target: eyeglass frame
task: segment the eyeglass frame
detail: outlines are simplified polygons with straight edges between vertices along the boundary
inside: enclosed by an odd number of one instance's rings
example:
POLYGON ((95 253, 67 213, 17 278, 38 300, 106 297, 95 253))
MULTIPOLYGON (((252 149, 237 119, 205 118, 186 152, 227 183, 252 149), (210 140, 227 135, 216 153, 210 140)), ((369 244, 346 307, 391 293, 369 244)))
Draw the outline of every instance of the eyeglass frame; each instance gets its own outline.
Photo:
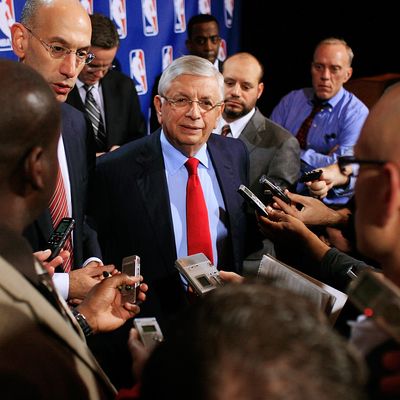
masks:
POLYGON ((72 53, 75 54, 76 59, 79 65, 83 63, 83 64, 87 65, 91 63, 95 59, 95 55, 91 52, 87 51, 86 57, 85 59, 80 58, 77 53, 79 51, 85 51, 87 50, 80 50, 78 49, 74 51, 64 46, 58 45, 56 46, 49 44, 35 34, 33 32, 31 29, 24 25, 23 25, 26 30, 36 39, 41 43, 52 58, 57 59, 64 59, 68 55, 72 53), (58 47, 62 48, 65 52, 63 52, 60 56, 53 54, 54 47, 58 47))
POLYGON ((86 63, 87 67, 87 72, 91 73, 92 72, 108 72, 115 69, 116 67, 116 65, 112 64, 106 67, 92 67, 91 65, 87 64, 86 63))
MULTIPOLYGON (((341 172, 345 171, 345 166, 348 165, 354 164, 365 165, 373 165, 382 166, 388 163, 388 161, 386 160, 377 160, 363 159, 359 159, 354 156, 342 156, 338 157, 338 165, 341 172)), ((352 171, 351 175, 354 175, 354 171, 352 171)))
POLYGON ((188 102, 185 105, 179 106, 176 105, 178 101, 171 98, 165 97, 167 96, 160 95, 160 97, 168 102, 169 104, 178 109, 183 109, 187 106, 190 105, 189 110, 193 105, 193 103, 197 103, 202 114, 208 113, 217 107, 224 105, 224 101, 219 102, 214 105, 208 110, 204 110, 201 106, 201 104, 204 104, 204 101, 200 100, 194 100, 188 99, 186 98, 181 100, 185 100, 188 102))

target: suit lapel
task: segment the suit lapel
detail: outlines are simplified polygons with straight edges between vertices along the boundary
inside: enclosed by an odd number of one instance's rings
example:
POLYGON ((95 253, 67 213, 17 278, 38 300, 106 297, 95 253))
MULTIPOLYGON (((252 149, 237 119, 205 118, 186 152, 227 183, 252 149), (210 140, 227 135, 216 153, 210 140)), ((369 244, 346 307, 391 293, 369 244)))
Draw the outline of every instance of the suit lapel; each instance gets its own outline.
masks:
POLYGON ((246 143, 246 146, 248 150, 249 154, 257 148, 262 139, 259 136, 259 130, 261 121, 260 120, 261 115, 257 108, 255 113, 249 121, 239 136, 242 141, 246 143))
POLYGON ((136 161, 140 167, 141 173, 137 178, 138 192, 142 197, 150 219, 150 224, 153 228, 154 236, 157 241, 165 259, 165 264, 169 266, 171 260, 176 260, 176 249, 175 242, 168 190, 165 173, 165 167, 161 149, 160 138, 160 131, 152 133, 151 137, 143 151, 136 161))
POLYGON ((78 357, 96 374, 109 386, 110 390, 114 390, 111 383, 98 365, 94 357, 88 348, 85 342, 72 328, 61 315, 33 286, 13 267, 0 256, 2 276, 0 283, 2 290, 8 293, 18 308, 18 304, 28 304, 30 312, 35 320, 49 329, 78 357))

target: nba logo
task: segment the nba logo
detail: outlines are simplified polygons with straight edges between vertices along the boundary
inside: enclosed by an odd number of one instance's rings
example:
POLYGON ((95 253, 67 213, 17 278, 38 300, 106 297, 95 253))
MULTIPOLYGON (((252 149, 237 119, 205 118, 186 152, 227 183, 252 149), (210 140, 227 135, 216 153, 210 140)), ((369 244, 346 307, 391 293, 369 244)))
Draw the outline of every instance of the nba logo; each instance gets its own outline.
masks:
POLYGON ((175 18, 174 27, 174 32, 176 33, 180 33, 185 32, 186 28, 185 11, 185 5, 184 0, 174 0, 174 14, 175 18))
POLYGON ((157 35, 159 31, 158 27, 157 4, 156 0, 141 0, 142 4, 142 11, 143 31, 145 36, 153 36, 157 35))
POLYGON ((223 39, 221 39, 218 55, 218 59, 222 62, 227 58, 227 45, 225 40, 223 39))
POLYGON ((0 0, 0 51, 7 51, 12 50, 11 41, 11 32, 10 28, 15 22, 15 14, 13 0, 0 0))
POLYGON ((139 95, 143 95, 147 93, 148 89, 147 84, 147 80, 145 62, 145 58, 144 53, 142 49, 135 49, 130 51, 129 55, 130 71, 130 75, 135 85, 136 90, 139 95))
POLYGON ((224 0, 224 10, 225 24, 227 28, 231 28, 232 27, 234 8, 234 0, 224 0))
POLYGON ((93 14, 93 0, 80 0, 81 3, 83 7, 84 7, 88 14, 93 14))
POLYGON ((127 24, 126 5, 125 0, 110 0, 110 16, 113 21, 116 25, 120 40, 127 37, 127 24))
POLYGON ((199 13, 202 14, 211 14, 211 0, 199 0, 198 5, 199 13))
POLYGON ((171 45, 167 45, 162 47, 162 69, 163 71, 172 63, 173 59, 173 48, 171 45))

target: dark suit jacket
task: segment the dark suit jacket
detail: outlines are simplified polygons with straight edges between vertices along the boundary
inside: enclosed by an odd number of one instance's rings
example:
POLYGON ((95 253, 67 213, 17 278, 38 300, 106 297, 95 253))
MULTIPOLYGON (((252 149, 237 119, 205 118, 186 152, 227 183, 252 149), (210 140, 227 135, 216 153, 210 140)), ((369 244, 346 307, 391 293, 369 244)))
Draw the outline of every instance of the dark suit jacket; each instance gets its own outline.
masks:
POLYGON ((297 139, 285 129, 267 118, 256 108, 256 111, 241 133, 239 137, 246 145, 249 152, 250 162, 250 189, 257 194, 260 194, 260 185, 258 181, 261 175, 265 174, 277 184, 284 187, 292 187, 296 182, 299 177, 300 169, 300 148, 297 139))
MULTIPOLYGON (((72 207, 72 216, 76 222, 73 235, 74 262, 75 266, 81 266, 84 261, 90 257, 101 257, 101 253, 96 234, 94 230, 89 227, 85 221, 85 216, 87 193, 87 188, 89 179, 90 171, 94 169, 95 158, 92 135, 88 129, 88 124, 83 114, 67 104, 62 104, 62 124, 61 131, 66 155, 71 189, 72 207)), ((24 235, 28 240, 35 251, 47 249, 47 242, 53 229, 50 213, 47 208, 25 231, 24 235)))
MULTIPOLYGON (((144 136, 147 132, 145 121, 141 111, 139 99, 134 84, 130 78, 123 74, 117 71, 109 71, 101 81, 101 87, 104 101, 107 143, 109 149, 114 145, 122 145, 133 140, 144 136)), ((67 97, 67 102, 79 110, 85 113, 85 109, 76 85, 67 97)))
MULTIPOLYGON (((174 264, 177 257, 164 162, 161 149, 160 131, 131 143, 98 159, 97 171, 90 210, 93 214, 105 262, 119 266, 123 257, 138 254, 141 258, 141 272, 149 288, 146 301, 141 305, 141 316, 155 316, 164 329, 170 317, 186 305, 187 301, 180 279, 174 264)), ((246 233, 247 217, 243 207, 243 199, 236 191, 240 184, 247 182, 248 155, 243 142, 211 135, 208 144, 208 150, 216 172, 226 207, 231 246, 227 254, 219 255, 220 263, 225 269, 241 273, 245 249, 244 244, 246 233), (226 145, 228 139, 230 146, 226 145)), ((114 374, 122 358, 113 365, 103 365, 113 382, 119 386, 114 374)), ((94 350, 101 361, 106 347, 112 339, 108 338, 94 350)), ((124 346, 120 349, 122 356, 128 353, 126 347, 127 331, 117 341, 124 346)), ((117 351, 114 345, 110 353, 113 358, 117 351)))

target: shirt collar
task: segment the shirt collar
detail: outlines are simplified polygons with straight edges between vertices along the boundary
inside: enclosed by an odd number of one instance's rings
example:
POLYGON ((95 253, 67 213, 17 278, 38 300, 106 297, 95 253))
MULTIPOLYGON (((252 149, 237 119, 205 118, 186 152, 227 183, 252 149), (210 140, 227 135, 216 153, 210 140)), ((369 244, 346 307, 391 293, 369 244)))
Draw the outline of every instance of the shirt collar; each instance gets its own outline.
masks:
MULTIPOLYGON (((170 143, 166 137, 162 129, 160 139, 161 143, 161 147, 163 155, 165 166, 168 172, 172 175, 177 173, 182 167, 189 158, 183 154, 170 143)), ((207 151, 207 142, 198 151, 195 156, 206 168, 209 168, 209 159, 207 151)))
MULTIPOLYGON (((76 85, 78 89, 82 88, 85 84, 78 78, 76 82, 76 85)), ((94 86, 94 88, 98 90, 99 88, 100 81, 99 81, 94 84, 95 85, 91 85, 89 86, 94 86)))
POLYGON ((254 107, 251 111, 242 117, 230 123, 229 123, 221 116, 219 121, 217 127, 216 131, 220 134, 223 126, 227 124, 229 124, 231 130, 232 136, 232 137, 237 138, 238 138, 249 121, 253 116, 255 112, 255 108, 254 107))
MULTIPOLYGON (((330 99, 322 103, 327 107, 332 108, 333 108, 336 106, 343 96, 344 94, 344 88, 342 87, 335 96, 334 96, 330 99)), ((308 104, 312 106, 313 106, 314 92, 311 92, 311 95, 308 100, 308 104)))

